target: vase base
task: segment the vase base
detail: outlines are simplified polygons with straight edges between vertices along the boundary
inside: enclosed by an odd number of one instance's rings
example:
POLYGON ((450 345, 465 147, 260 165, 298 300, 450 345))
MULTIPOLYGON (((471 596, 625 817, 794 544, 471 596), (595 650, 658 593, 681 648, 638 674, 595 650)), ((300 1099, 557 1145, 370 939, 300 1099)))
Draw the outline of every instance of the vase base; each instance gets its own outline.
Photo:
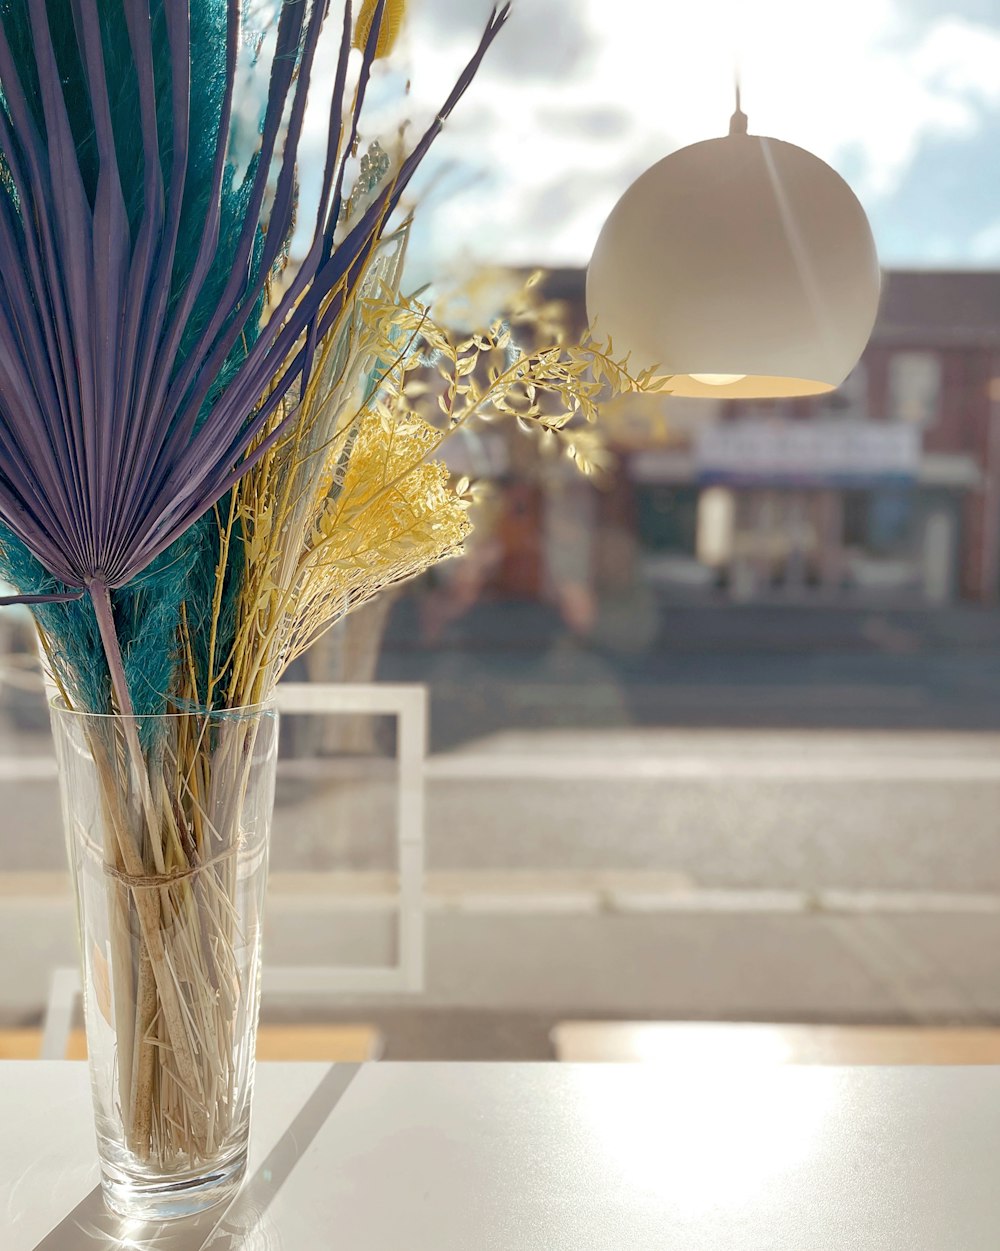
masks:
POLYGON ((247 1152, 244 1146, 236 1153, 203 1169, 168 1176, 130 1175, 118 1170, 103 1169, 101 1182, 105 1203, 112 1212, 121 1217, 149 1222, 170 1220, 194 1215, 232 1199, 241 1184, 246 1168, 247 1152))

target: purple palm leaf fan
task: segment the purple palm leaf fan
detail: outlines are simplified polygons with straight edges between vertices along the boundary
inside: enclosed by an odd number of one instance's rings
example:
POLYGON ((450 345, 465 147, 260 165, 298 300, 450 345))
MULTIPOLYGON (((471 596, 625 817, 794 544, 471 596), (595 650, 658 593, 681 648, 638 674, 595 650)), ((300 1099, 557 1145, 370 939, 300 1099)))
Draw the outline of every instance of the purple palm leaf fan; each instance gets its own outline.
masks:
POLYGON ((343 240, 333 246, 347 164, 356 135, 386 0, 376 5, 352 102, 345 107, 352 24, 349 0, 345 3, 320 207, 312 245, 294 281, 256 339, 254 325, 268 278, 280 261, 293 223, 296 194, 295 169, 306 99, 326 3, 280 0, 259 143, 241 186, 243 219, 226 256, 227 276, 206 307, 205 294, 219 258, 222 197, 234 170, 227 156, 242 35, 239 0, 77 0, 50 6, 44 0, 5 0, 0 12, 0 518, 60 587, 22 602, 92 598, 120 711, 131 710, 109 593, 130 583, 222 496, 283 431, 271 418, 309 369, 313 349, 350 297, 403 190, 506 18, 509 6, 493 10, 478 47, 428 132, 343 240), (219 25, 225 76, 208 191, 194 227, 198 247, 181 274, 178 257, 193 219, 185 185, 191 147, 201 137, 192 131, 193 16, 224 9, 219 25), (137 89, 141 169, 121 167, 122 142, 111 117, 124 75, 137 89), (127 31, 125 60, 108 58, 109 28, 127 31), (163 82, 153 23, 165 37, 170 80, 163 82), (122 188, 140 183, 140 210, 131 213, 122 188), (67 84, 80 68, 84 117, 67 84))

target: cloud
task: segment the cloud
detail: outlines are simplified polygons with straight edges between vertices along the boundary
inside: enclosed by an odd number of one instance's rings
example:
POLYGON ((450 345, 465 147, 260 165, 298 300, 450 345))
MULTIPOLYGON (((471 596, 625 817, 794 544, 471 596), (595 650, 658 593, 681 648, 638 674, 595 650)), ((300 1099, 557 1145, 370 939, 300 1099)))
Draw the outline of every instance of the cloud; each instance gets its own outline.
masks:
POLYGON ((490 72, 493 77, 511 77, 518 82, 535 81, 549 82, 553 79, 580 76, 585 72, 593 46, 593 33, 586 23, 586 6, 569 3, 564 0, 532 0, 515 6, 506 28, 497 41, 491 60, 490 72))
POLYGON ((870 204, 870 214, 875 235, 882 240, 885 263, 947 264, 952 266, 995 265, 1000 261, 1000 239, 992 228, 1000 213, 992 172, 1000 145, 1000 107, 985 115, 978 130, 964 137, 926 134, 893 193, 870 204))
MULTIPOLYGON (((427 173, 452 168, 449 195, 428 205, 436 220, 419 233, 428 266, 471 255, 495 262, 585 264, 605 216, 632 178, 675 147, 725 132, 731 110, 733 65, 739 58, 751 129, 806 146, 845 172, 874 218, 891 224, 895 215, 878 211, 904 191, 918 200, 931 189, 908 178, 931 140, 958 145, 976 140, 1000 105, 1000 15, 984 0, 842 0, 836 5, 803 4, 801 0, 703 0, 685 5, 653 4, 643 0, 517 0, 512 17, 435 148, 427 173)), ((407 107, 417 120, 429 120, 473 45, 490 6, 486 0, 413 0, 399 77, 384 79, 385 99, 409 77, 412 87, 407 107)), ((970 196, 992 194, 992 170, 969 168, 970 196)), ((376 103, 372 129, 391 128, 394 114, 376 103)), ((893 254, 894 239, 878 238, 881 251, 893 254)))
POLYGON ((970 259, 986 265, 997 265, 1000 261, 1000 216, 993 222, 979 230, 972 238, 969 247, 970 259))

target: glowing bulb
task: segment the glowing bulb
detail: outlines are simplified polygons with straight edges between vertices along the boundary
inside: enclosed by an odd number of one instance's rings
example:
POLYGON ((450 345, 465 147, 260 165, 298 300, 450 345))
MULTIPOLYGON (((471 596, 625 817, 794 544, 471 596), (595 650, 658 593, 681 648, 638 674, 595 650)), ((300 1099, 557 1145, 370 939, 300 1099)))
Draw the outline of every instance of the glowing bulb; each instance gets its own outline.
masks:
POLYGON ((701 373, 693 373, 689 376, 695 381, 712 386, 721 386, 731 384, 742 380, 747 376, 743 374, 701 373))

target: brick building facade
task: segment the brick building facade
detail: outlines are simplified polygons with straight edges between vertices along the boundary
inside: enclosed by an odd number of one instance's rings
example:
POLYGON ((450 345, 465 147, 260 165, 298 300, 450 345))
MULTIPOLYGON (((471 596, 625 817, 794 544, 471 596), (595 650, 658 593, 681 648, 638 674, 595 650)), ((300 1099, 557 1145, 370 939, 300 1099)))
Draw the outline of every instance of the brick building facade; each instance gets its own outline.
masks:
MULTIPOLYGON (((1000 587, 1000 272, 898 271, 887 272, 877 324, 861 363, 841 389, 831 395, 789 400, 719 402, 648 397, 611 404, 605 412, 605 432, 620 461, 616 482, 587 505, 559 474, 544 472, 515 490, 517 509, 526 508, 525 489, 536 498, 532 509, 560 539, 562 553, 533 553, 532 585, 539 595, 551 590, 552 566, 566 563, 566 535, 573 532, 598 581, 606 530, 613 533, 617 565, 627 557, 623 535, 631 536, 633 558, 652 580, 749 599, 780 595, 822 595, 911 602, 996 601, 1000 587), (572 508, 571 524, 559 523, 559 509, 572 508), (746 463, 725 454, 738 445, 746 463)), ((578 331, 583 325, 584 271, 563 269, 548 276, 547 293, 566 302, 569 323, 578 331)), ((522 569, 510 594, 530 593, 522 569)), ((501 568, 520 569, 517 551, 510 550, 501 568)), ((510 543, 517 543, 518 526, 509 526, 510 543)))

